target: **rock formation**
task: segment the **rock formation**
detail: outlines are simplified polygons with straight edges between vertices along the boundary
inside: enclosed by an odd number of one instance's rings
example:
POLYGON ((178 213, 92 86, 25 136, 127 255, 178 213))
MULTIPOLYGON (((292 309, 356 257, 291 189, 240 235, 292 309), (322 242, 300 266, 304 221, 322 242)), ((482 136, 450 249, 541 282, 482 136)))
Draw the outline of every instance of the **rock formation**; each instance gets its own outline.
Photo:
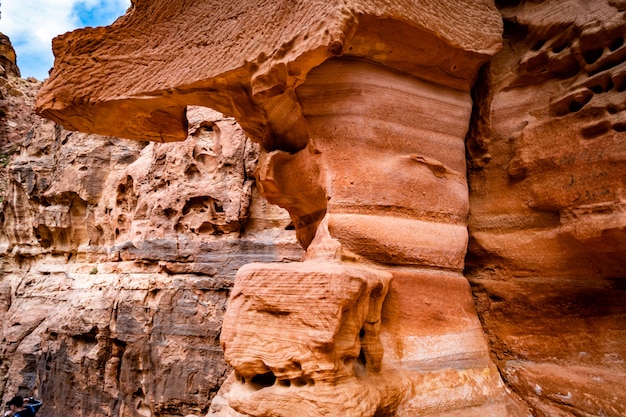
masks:
POLYGON ((1 174, 0 231, 1 274, 0 287, 0 392, 5 402, 16 393, 38 396, 45 401, 41 413, 47 416, 158 415, 204 415, 231 368, 224 361, 219 339, 224 311, 237 268, 250 262, 293 261, 303 257, 286 213, 259 197, 252 176, 259 148, 246 138, 233 119, 203 108, 188 109, 190 133, 186 141, 173 144, 153 144, 67 131, 31 112, 40 83, 8 76, 0 79, 7 117, 2 120, 3 138, 1 174))
POLYGON ((165 141, 185 138, 187 105, 204 105, 235 116, 248 135, 263 146, 257 180, 263 195, 290 212, 299 242, 308 252, 302 265, 249 265, 239 271, 222 329, 221 344, 235 375, 227 394, 229 405, 240 413, 257 416, 292 416, 295 405, 315 401, 297 412, 303 416, 443 415, 460 408, 465 414, 524 415, 524 411, 506 391, 490 358, 466 281, 462 275, 467 239, 468 198, 464 141, 472 109, 470 89, 479 68, 500 46, 501 17, 489 3, 438 4, 436 12, 419 3, 401 6, 394 2, 357 1, 349 2, 302 2, 283 7, 262 2, 241 2, 207 10, 208 4, 135 2, 133 10, 109 28, 77 32, 55 40, 57 66, 39 95, 38 111, 72 129, 165 141), (438 282, 430 296, 441 290, 455 295, 446 306, 415 305, 415 298, 404 295, 428 281, 438 282), (210 22, 223 30, 205 38, 201 53, 208 58, 200 67, 191 40, 177 35, 183 15, 187 33, 198 46, 197 35, 210 22), (152 60, 149 44, 138 38, 152 32, 171 47, 152 60), (424 333, 423 317, 441 313, 441 325, 424 333), (124 64, 124 77, 114 84, 103 75, 124 64), (234 19, 238 36, 222 32, 234 19), (435 380, 447 388, 431 386, 435 380))
POLYGON ((468 137, 470 196, 470 240, 466 275, 470 278, 483 324, 503 375, 510 387, 532 405, 537 416, 602 415, 626 415, 625 394, 618 381, 626 379, 626 213, 625 209, 626 171, 626 62, 624 2, 608 1, 583 2, 567 1, 510 5, 501 9, 504 20, 504 47, 483 71, 474 96, 480 107, 472 134, 468 137))
MULTIPOLYGON (((3 338, 11 342, 2 353, 2 374, 8 390, 37 388, 50 402, 50 415, 60 414, 63 403, 79 404, 71 411, 84 415, 177 415, 206 413, 215 416, 580 416, 625 414, 626 294, 623 283, 626 265, 624 103, 624 1, 612 0, 438 2, 233 2, 216 7, 203 2, 136 0, 130 10, 110 27, 78 30, 55 39, 56 66, 38 95, 37 111, 70 129, 134 139, 140 143, 73 133, 28 114, 50 132, 46 136, 10 128, 19 152, 11 155, 2 241, 5 261, 3 338), (76 377, 98 398, 83 402, 52 379, 76 377), (291 222, 263 203, 256 189, 270 202, 287 209, 291 222), (70 306, 68 314, 48 314, 57 302, 70 306), (274 262, 299 259, 295 240, 305 249, 303 262, 274 262), (235 118, 257 149, 223 113, 235 118), (218 331, 229 373, 216 343, 218 331)), ((9 85, 25 85, 11 77, 9 85)))
POLYGON ((15 51, 11 43, 9 38, 4 34, 0 33, 0 75, 4 77, 9 76, 15 76, 19 77, 20 73, 19 69, 17 65, 17 59, 15 51))

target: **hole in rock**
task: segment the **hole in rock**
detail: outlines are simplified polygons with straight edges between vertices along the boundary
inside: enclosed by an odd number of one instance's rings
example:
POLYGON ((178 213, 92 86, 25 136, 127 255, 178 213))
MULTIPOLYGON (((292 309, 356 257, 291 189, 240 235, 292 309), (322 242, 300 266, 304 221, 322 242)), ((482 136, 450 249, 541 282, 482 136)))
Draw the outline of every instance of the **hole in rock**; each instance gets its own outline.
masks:
POLYGON ((258 374, 254 376, 251 380, 251 384, 256 386, 259 389, 267 387, 273 386, 276 381, 276 377, 271 371, 263 374, 258 374))
POLYGON ((546 41, 537 41, 539 42, 535 43, 531 49, 534 51, 538 51, 544 46, 545 42, 546 41))
POLYGON ((605 121, 586 127, 582 129, 581 134, 586 138, 593 138, 599 136, 608 132, 611 126, 607 121, 605 121))
POLYGON ((285 387, 289 387, 291 386, 291 382, 288 380, 281 380, 277 382, 279 385, 285 387))
POLYGON ((602 86, 598 85, 595 85, 589 88, 594 92, 594 93, 599 94, 603 92, 604 92, 604 88, 602 86))
POLYGON ((495 294, 490 294, 489 297, 490 300, 495 302, 499 302, 504 301, 506 300, 502 297, 495 294))
POLYGON ((508 39, 515 40, 521 40, 526 38, 528 34, 528 28, 525 26, 516 22, 506 19, 504 21, 504 26, 503 37, 508 39))
POLYGON ((613 129, 617 132, 625 132, 626 130, 626 122, 622 122, 614 124, 613 129))
POLYGON ((365 330, 366 329, 362 328, 359 333, 359 339, 362 341, 364 338, 365 334, 365 330))
POLYGON ((616 39, 610 44, 609 49, 612 52, 620 48, 624 43, 624 38, 622 37, 620 37, 616 39))
POLYGON ((583 108, 584 104, 582 104, 576 101, 572 101, 569 105, 569 110, 572 114, 573 113, 577 112, 583 108))
POLYGON ((495 3, 497 8, 501 9, 503 8, 510 7, 514 7, 520 4, 521 0, 496 0, 495 3))
POLYGON ((552 52, 557 54, 561 52, 568 46, 567 43, 561 43, 554 45, 552 48, 552 52))
POLYGON ((220 231, 215 228, 214 225, 209 222, 203 222, 197 230, 198 234, 221 234, 220 231))
POLYGON ((143 398, 145 398, 145 396, 142 388, 140 386, 133 394, 134 397, 143 398))
POLYGON ((307 380, 303 378, 295 378, 293 382, 294 386, 299 387, 301 387, 307 385, 307 380))
POLYGON ((182 210, 183 215, 187 215, 191 211, 206 212, 210 205, 212 200, 209 196, 196 196, 188 199, 182 210))
POLYGON ((595 49, 590 49, 586 51, 583 51, 582 54, 583 58, 587 64, 592 64, 596 62, 603 54, 603 50, 602 48, 599 48, 595 49))
POLYGON ((79 334, 71 335, 72 338, 80 342, 88 344, 93 344, 98 342, 97 339, 97 335, 99 334, 99 330, 97 326, 93 326, 89 331, 79 334))
POLYGON ((366 366, 366 357, 363 348, 361 348, 360 353, 359 351, 358 361, 361 365, 366 366))
POLYGON ((163 210, 164 215, 169 218, 171 219, 172 218, 177 214, 177 211, 171 208, 167 208, 163 210))
POLYGON ((201 175, 200 171, 199 170, 195 164, 191 164, 185 171, 185 176, 189 179, 193 179, 201 175))
POLYGON ((607 106, 607 110, 609 114, 615 114, 619 112, 619 109, 617 107, 610 105, 611 106, 607 106))

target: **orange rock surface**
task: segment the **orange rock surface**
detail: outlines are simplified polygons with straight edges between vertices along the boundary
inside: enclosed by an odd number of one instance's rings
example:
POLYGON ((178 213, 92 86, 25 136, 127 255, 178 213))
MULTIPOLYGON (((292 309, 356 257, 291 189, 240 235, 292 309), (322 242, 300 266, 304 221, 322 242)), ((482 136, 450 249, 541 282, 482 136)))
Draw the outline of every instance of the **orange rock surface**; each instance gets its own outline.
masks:
POLYGON ((257 180, 262 194, 290 212, 300 244, 307 249, 307 263, 287 266, 252 265, 239 273, 221 335, 225 356, 237 375, 227 394, 231 408, 254 416, 293 415, 293 407, 307 397, 316 399, 301 415, 318 416, 330 414, 350 416, 441 414, 460 407, 476 414, 488 409, 494 415, 523 415, 523 411, 507 393, 492 363, 474 310, 466 310, 471 318, 436 334, 423 335, 409 324, 430 308, 410 309, 411 299, 397 297, 392 327, 382 321, 380 307, 370 314, 364 308, 373 302, 351 293, 354 268, 340 265, 356 262, 359 277, 387 274, 384 285, 399 293, 437 271, 455 293, 454 309, 471 304, 469 288, 461 275, 467 243, 466 217, 469 210, 464 145, 472 108, 470 89, 480 65, 500 47, 501 18, 489 2, 440 3, 433 7, 415 3, 357 2, 301 2, 282 9, 267 3, 238 3, 209 10, 204 3, 171 2, 158 5, 136 2, 131 11, 110 28, 79 32, 55 40, 56 68, 39 95, 38 111, 72 129, 165 141, 184 138, 186 105, 204 105, 235 116, 248 135, 263 146, 257 180), (201 50, 207 61, 198 63, 198 34, 209 20, 222 30, 207 37, 201 50), (149 49, 155 33, 170 46, 157 61, 149 49), (427 401, 420 394, 437 379, 445 380, 452 392, 433 391, 427 401), (113 83, 103 76, 127 62, 123 81, 113 83), (349 297, 338 305, 323 289, 337 285, 337 298, 349 297), (319 296, 319 309, 311 310, 309 290, 319 296), (178 16, 185 16, 184 31, 193 41, 177 35, 182 30, 178 16), (288 296, 288 302, 266 307, 267 300, 281 300, 288 296), (299 319, 302 309, 309 310, 310 320, 299 319), (254 295, 257 279, 265 295, 254 295), (236 26, 223 33, 225 20, 236 26), (291 287, 284 278, 299 276, 291 287), (296 387, 293 381, 311 381, 296 387))
MULTIPOLYGON (((21 153, 11 157, 8 202, 3 207, 2 248, 10 274, 2 293, 5 307, 3 337, 11 342, 0 354, 4 366, 0 377, 25 375, 40 342, 56 367, 65 362, 61 347, 68 343, 76 365, 82 346, 97 346, 108 366, 106 394, 123 398, 119 412, 171 415, 177 394, 186 398, 176 412, 193 412, 194 369, 226 369, 220 361, 202 368, 196 332, 217 332, 223 315, 210 305, 223 306, 228 279, 246 259, 252 262, 239 270, 220 332, 224 356, 233 370, 208 412, 215 416, 538 416, 625 415, 626 397, 620 383, 626 374, 626 233, 624 191, 626 178, 624 2, 616 0, 412 2, 361 1, 239 2, 215 5, 204 2, 137 0, 113 26, 66 33, 54 41, 56 66, 38 96, 36 111, 71 129, 163 143, 188 138, 181 144, 152 144, 130 152, 137 161, 131 164, 110 145, 90 151, 84 161, 115 161, 110 170, 92 162, 61 165, 64 173, 49 186, 45 173, 56 172, 47 158, 69 148, 43 137, 71 141, 74 136, 44 122, 51 134, 17 141, 19 127, 7 130, 21 153), (106 296, 95 312, 110 312, 123 298, 120 326, 95 320, 99 313, 77 312, 86 324, 63 328, 63 316, 45 317, 47 308, 22 321, 19 314, 36 303, 48 275, 63 288, 61 269, 90 290, 86 303, 103 287, 121 288, 123 297, 106 296), (89 244, 110 252, 100 280, 76 266, 28 270, 53 254, 73 253, 85 260, 102 259, 89 244), (285 241, 285 222, 255 197, 256 188, 271 202, 288 210, 305 261, 269 263, 297 258, 285 241), (180 350, 161 348, 156 339, 193 344, 187 369, 164 380, 145 366, 145 357, 158 358, 165 376, 185 361, 180 350), (123 272, 125 267, 151 272, 150 285, 140 285, 123 272), (210 107, 235 118, 249 138, 261 145, 258 156, 234 121, 201 107, 210 107), (151 322, 187 323, 182 336, 171 326, 150 328, 151 322), (167 390, 167 383, 187 379, 187 391, 167 390), (180 293, 170 282, 177 276, 186 284, 180 293), (19 164, 27 160, 42 164, 35 170, 19 164), (155 381, 132 389, 134 380, 155 381), (187 316, 199 308, 203 318, 187 316), (149 300, 146 313, 139 300, 149 300)), ((62 368, 40 374, 44 385, 62 368)))
POLYGON ((528 401, 537 416, 602 415, 626 415, 625 392, 615 381, 626 378, 626 204, 626 151, 625 114, 626 92, 625 3, 609 1, 582 2, 566 1, 535 4, 531 2, 500 9, 505 20, 504 46, 485 69, 475 95, 481 111, 469 140, 470 242, 465 274, 471 280, 479 312, 502 373, 513 390, 528 401))

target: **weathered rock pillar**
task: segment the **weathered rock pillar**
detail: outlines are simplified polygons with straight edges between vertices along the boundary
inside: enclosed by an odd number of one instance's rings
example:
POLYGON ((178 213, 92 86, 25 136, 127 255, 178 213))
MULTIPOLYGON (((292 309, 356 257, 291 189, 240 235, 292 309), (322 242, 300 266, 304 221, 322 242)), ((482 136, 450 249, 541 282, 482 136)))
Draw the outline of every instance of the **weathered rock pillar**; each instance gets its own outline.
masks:
MULTIPOLYGON (((475 416, 513 416, 526 414, 507 393, 493 363, 462 271, 467 243, 468 196, 464 141, 472 108, 470 88, 482 63, 498 50, 501 41, 502 19, 491 2, 440 0, 436 2, 356 1, 228 2, 217 6, 201 2, 136 0, 129 12, 110 27, 77 31, 55 39, 56 67, 40 93, 37 111, 69 128, 144 140, 176 141, 187 137, 185 106, 203 105, 236 117, 248 135, 263 146, 257 184, 268 200, 289 210, 300 242, 308 251, 302 264, 252 264, 239 271, 222 331, 222 346, 235 374, 224 393, 233 409, 250 416, 475 416)), ((228 406, 218 413, 236 415, 228 406)))

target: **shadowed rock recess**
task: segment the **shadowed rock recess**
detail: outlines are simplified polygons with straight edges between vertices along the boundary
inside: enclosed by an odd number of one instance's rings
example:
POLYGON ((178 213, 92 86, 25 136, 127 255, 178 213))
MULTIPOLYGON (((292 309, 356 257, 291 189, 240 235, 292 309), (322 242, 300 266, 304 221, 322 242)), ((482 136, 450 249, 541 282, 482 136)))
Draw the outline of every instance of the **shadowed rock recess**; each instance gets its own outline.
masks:
POLYGON ((42 88, 7 69, 2 80, 2 233, 0 389, 5 402, 14 392, 42 397, 46 415, 117 416, 322 417, 624 416, 626 400, 626 263, 625 2, 617 0, 388 2, 380 0, 261 2, 137 1, 110 27, 80 29, 54 39, 55 66, 42 88))

